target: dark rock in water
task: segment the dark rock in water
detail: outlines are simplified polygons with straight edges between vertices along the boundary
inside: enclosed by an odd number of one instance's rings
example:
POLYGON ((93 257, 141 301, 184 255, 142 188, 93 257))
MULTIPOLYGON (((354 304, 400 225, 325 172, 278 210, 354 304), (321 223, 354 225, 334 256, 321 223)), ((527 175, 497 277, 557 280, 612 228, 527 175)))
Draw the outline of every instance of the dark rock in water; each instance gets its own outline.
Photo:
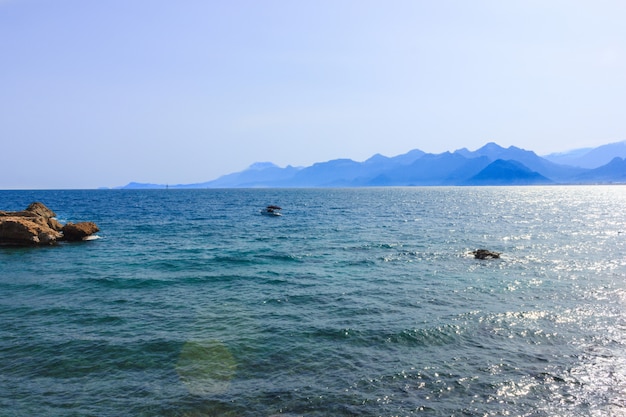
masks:
POLYGON ((98 231, 98 227, 92 222, 77 223, 76 225, 69 226, 71 223, 65 226, 61 225, 55 218, 56 214, 42 203, 34 202, 25 210, 16 212, 0 211, 0 245, 30 246, 33 245, 50 245, 62 240, 81 240, 90 235, 98 231))
POLYGON ((500 258, 500 253, 498 252, 491 251, 484 249, 480 249, 470 252, 473 254, 476 259, 491 259, 500 258))
POLYGON ((65 240, 70 241, 77 241, 82 240, 87 237, 99 231, 99 229, 94 222, 81 222, 76 224, 72 223, 68 223, 62 228, 62 232, 65 240))

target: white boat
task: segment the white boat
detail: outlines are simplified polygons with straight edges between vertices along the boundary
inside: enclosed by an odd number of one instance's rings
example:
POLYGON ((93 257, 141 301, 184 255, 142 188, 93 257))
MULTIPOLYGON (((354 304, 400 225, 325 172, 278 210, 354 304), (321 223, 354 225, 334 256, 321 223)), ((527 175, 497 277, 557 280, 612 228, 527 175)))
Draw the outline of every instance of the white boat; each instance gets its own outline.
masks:
POLYGON ((271 205, 261 210, 261 214, 269 216, 282 216, 282 213, 279 211, 283 209, 279 206, 271 205))

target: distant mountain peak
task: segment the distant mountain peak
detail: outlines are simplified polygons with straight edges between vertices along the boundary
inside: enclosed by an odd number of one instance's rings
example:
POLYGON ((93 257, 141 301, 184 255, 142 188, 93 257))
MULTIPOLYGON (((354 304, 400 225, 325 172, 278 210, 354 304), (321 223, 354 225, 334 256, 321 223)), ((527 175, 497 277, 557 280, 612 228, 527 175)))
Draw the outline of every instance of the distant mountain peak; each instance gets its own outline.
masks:
POLYGON ((522 185, 545 184, 550 184, 554 182, 539 173, 531 170, 526 166, 518 161, 510 160, 497 159, 466 182, 471 185, 522 185))
POLYGON ((374 162, 383 161, 389 160, 389 158, 379 153, 376 153, 365 161, 366 162, 370 163, 374 162))
POLYGON ((477 152, 484 151, 504 150, 504 148, 494 142, 489 142, 477 150, 477 152))
POLYGON ((248 170, 262 170, 270 168, 278 168, 278 166, 271 162, 256 162, 254 163, 248 167, 248 170))

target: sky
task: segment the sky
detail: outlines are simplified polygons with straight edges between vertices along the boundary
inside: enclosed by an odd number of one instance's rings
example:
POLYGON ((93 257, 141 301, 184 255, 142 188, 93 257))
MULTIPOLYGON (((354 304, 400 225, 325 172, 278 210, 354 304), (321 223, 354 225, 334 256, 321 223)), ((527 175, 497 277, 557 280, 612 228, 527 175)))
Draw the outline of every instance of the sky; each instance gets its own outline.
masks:
POLYGON ((0 0, 0 189, 96 188, 122 186, 132 181, 165 184, 201 183, 266 160, 281 166, 305 166, 342 157, 362 161, 375 154, 395 156, 417 148, 432 154, 464 148, 474 150, 489 142, 532 150, 540 155, 626 140, 626 2, 622 0, 222 0, 0 0))

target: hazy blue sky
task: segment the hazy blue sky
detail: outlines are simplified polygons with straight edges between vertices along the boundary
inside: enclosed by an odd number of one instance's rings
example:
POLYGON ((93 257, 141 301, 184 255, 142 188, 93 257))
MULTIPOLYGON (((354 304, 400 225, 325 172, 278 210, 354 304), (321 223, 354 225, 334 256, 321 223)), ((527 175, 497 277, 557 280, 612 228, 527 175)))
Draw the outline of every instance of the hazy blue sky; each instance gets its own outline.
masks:
POLYGON ((177 184, 206 181, 242 169, 257 161, 271 161, 279 165, 305 165, 336 158, 364 160, 376 153, 394 157, 415 148, 436 153, 466 147, 473 150, 492 140, 503 146, 518 146, 541 154, 626 140, 626 0, 471 0, 310 0, 223 0, 0 0, 0 188, 88 188, 123 185, 131 181, 177 184))

